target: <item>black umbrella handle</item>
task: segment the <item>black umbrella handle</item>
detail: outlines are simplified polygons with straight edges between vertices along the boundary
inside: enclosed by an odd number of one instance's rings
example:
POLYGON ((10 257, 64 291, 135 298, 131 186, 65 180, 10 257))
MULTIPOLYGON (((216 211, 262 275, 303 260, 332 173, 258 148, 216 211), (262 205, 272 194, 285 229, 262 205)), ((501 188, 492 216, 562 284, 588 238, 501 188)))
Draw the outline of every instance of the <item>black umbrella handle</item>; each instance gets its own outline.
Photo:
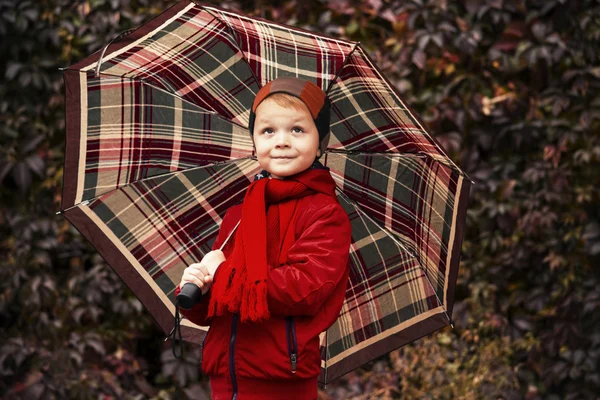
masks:
POLYGON ((179 304, 182 309, 192 309, 195 304, 199 303, 204 295, 199 287, 193 283, 187 282, 189 283, 185 283, 179 294, 177 296, 177 300, 179 304))

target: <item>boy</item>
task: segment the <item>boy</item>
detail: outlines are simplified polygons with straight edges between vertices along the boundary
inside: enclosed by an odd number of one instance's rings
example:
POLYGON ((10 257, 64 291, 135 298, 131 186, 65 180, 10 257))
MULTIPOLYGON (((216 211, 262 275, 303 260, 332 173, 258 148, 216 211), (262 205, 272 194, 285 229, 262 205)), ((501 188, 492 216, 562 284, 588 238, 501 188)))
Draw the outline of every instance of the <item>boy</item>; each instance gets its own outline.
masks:
POLYGON ((208 294, 191 309, 180 312, 197 325, 211 325, 203 344, 202 369, 210 378, 213 399, 317 399, 317 386, 321 363, 319 335, 335 322, 343 304, 349 272, 349 252, 351 233, 349 218, 337 201, 334 182, 328 170, 317 161, 328 145, 330 103, 325 93, 313 83, 290 77, 281 77, 270 82, 258 91, 252 107, 249 126, 259 164, 264 170, 248 188, 243 202, 227 210, 213 248, 201 261, 186 268, 175 297, 186 282, 192 282, 208 294), (217 250, 239 220, 240 226, 222 251, 217 250), (208 273, 218 268, 213 277, 208 273))

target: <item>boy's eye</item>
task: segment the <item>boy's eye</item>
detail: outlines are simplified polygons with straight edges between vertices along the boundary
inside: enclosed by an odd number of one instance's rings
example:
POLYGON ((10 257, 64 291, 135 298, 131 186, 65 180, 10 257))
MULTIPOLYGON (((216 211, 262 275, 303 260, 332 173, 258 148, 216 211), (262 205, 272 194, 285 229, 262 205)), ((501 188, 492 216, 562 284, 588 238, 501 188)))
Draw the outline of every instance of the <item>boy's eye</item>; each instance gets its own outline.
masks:
POLYGON ((295 127, 292 129, 293 131, 298 133, 303 132, 303 129, 300 127, 295 127))
POLYGON ((273 133, 273 129, 269 128, 265 128, 263 131, 263 133, 268 133, 266 134, 270 133, 273 133))

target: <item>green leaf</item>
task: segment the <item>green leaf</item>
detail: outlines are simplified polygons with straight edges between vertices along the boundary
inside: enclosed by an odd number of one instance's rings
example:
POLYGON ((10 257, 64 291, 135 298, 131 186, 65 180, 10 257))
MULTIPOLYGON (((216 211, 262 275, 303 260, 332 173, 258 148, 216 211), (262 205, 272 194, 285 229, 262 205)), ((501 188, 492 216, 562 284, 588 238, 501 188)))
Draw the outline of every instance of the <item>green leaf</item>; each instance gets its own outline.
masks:
POLYGON ((356 20, 352 20, 346 27, 346 33, 348 36, 352 36, 353 35, 358 31, 359 27, 359 25, 356 20))

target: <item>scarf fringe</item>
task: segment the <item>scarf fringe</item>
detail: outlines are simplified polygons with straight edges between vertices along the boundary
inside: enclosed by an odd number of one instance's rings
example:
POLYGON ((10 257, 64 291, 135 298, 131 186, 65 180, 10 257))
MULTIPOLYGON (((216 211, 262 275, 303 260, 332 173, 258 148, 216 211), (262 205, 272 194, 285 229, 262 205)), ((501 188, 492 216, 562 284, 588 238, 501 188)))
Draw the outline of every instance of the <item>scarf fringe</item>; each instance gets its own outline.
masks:
POLYGON ((250 321, 255 322, 266 320, 270 318, 270 313, 268 307, 264 307, 263 305, 267 305, 267 281, 259 281, 258 283, 254 284, 245 292, 240 309, 241 322, 246 322, 250 321))

